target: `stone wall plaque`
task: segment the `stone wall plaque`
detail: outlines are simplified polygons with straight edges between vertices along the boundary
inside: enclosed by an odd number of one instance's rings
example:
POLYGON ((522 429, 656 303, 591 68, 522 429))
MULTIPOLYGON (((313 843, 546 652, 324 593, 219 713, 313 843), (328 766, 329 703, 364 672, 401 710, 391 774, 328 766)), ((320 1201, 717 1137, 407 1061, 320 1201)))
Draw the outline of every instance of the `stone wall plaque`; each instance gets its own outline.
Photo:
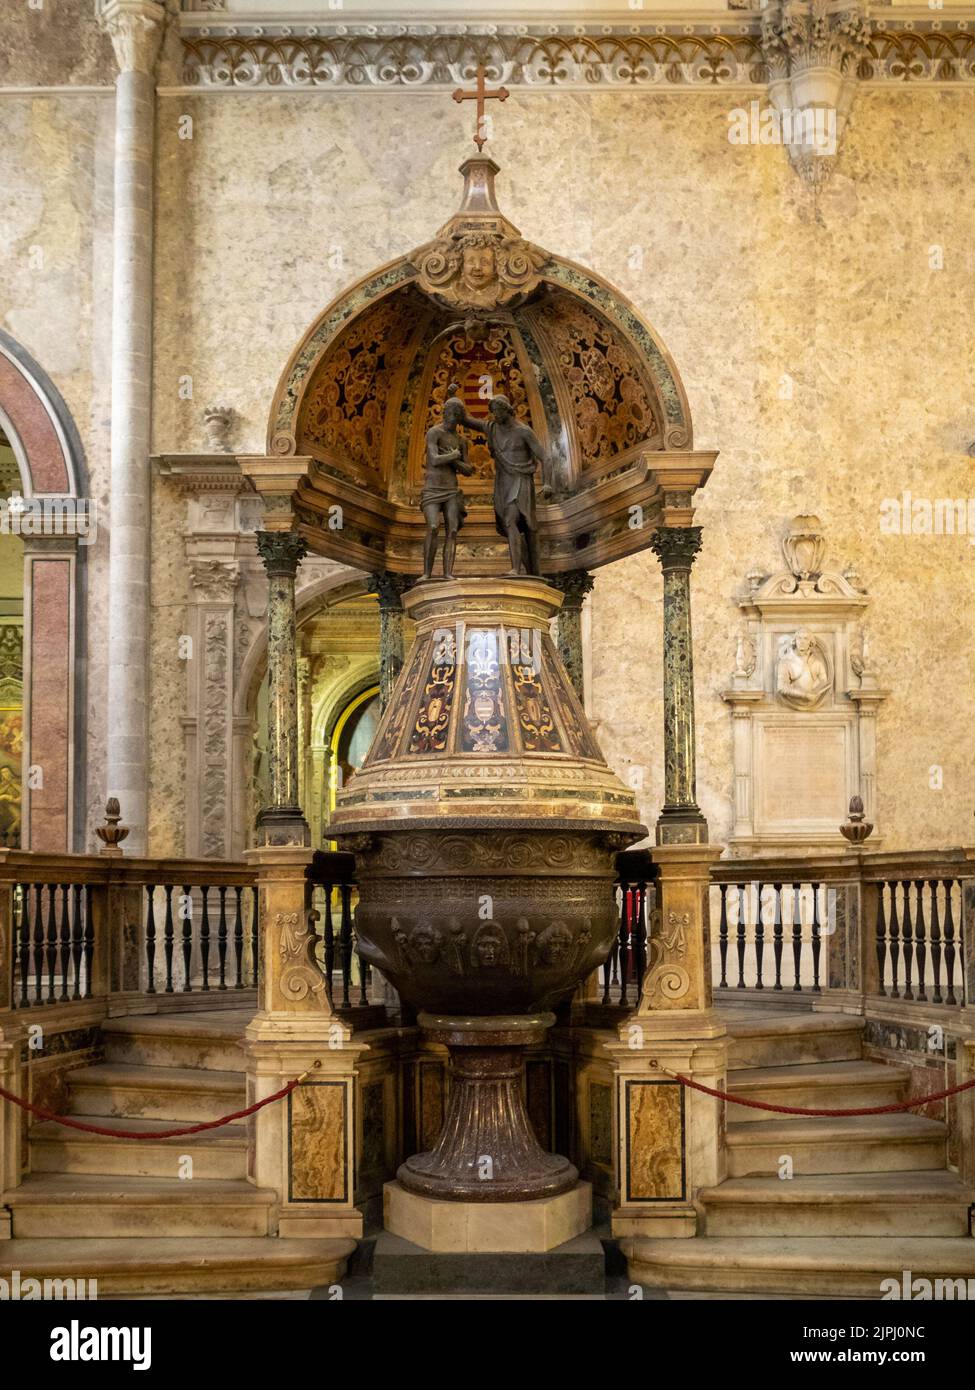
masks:
POLYGON ((866 819, 877 827, 876 776, 876 714, 887 693, 878 688, 870 667, 863 620, 869 601, 853 568, 841 573, 824 568, 826 544, 818 517, 806 515, 794 519, 781 545, 788 568, 767 576, 754 569, 748 575, 749 592, 738 603, 742 618, 735 642, 735 665, 730 688, 721 693, 733 712, 734 764, 734 823, 728 846, 733 856, 812 852, 846 847, 840 831, 852 796, 862 797, 866 819))

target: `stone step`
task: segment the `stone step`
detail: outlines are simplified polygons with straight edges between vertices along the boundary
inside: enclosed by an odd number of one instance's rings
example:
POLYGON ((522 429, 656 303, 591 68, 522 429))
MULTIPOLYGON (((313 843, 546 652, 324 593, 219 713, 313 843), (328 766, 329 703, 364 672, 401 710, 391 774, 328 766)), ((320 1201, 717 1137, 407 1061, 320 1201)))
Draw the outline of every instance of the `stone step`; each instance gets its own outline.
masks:
POLYGON ((707 1237, 681 1240, 634 1237, 620 1242, 628 1263, 630 1278, 644 1287, 734 1293, 788 1293, 796 1295, 880 1299, 891 1289, 881 1282, 890 1279, 902 1288, 906 1271, 911 1279, 966 1279, 969 1296, 975 1296, 975 1240, 968 1238, 865 1237, 812 1239, 707 1237))
POLYGON ((12 1211, 14 1238, 86 1238, 103 1236, 107 1230, 117 1237, 196 1237, 245 1238, 266 1236, 277 1194, 256 1188, 247 1181, 188 1181, 81 1174, 35 1173, 27 1177, 21 1186, 0 1196, 0 1206, 7 1205, 12 1211))
POLYGON ((779 1016, 763 1012, 747 1018, 743 1011, 728 1019, 729 1041, 728 1065, 732 1069, 751 1067, 775 1067, 833 1061, 856 1060, 861 1057, 862 1020, 853 1016, 810 1013, 779 1016))
POLYGON ((11 1270, 19 1270, 21 1286, 26 1278, 97 1279, 97 1297, 147 1295, 231 1295, 266 1290, 280 1292, 338 1285, 356 1243, 353 1239, 207 1238, 198 1239, 147 1237, 143 1238, 69 1239, 16 1239, 0 1242, 0 1275, 9 1279, 11 1270))
POLYGON ((547 1296, 606 1295, 606 1257, 601 1241, 592 1231, 578 1236, 546 1252, 524 1251, 517 1253, 432 1252, 384 1230, 377 1239, 372 1264, 373 1285, 377 1296, 398 1294, 450 1296, 460 1294, 547 1296))
POLYGON ((975 1199, 975 1190, 965 1187, 956 1175, 945 1170, 803 1176, 784 1181, 774 1177, 732 1178, 699 1194, 705 1213, 705 1231, 708 1237, 769 1237, 777 1235, 808 1238, 839 1236, 967 1237, 969 1229, 969 1207, 975 1199))
MULTIPOLYGON (((726 1091, 774 1104, 813 1108, 853 1108, 886 1105, 905 1098, 910 1075, 906 1069, 868 1061, 853 1060, 733 1070, 728 1073, 726 1091)), ((729 1103, 727 1109, 727 1121, 746 1124, 774 1118, 771 1113, 729 1103)))
POLYGON ((778 1119, 727 1126, 728 1177, 779 1175, 781 1158, 788 1156, 792 1161, 794 1176, 935 1169, 945 1167, 945 1128, 940 1122, 905 1114, 889 1116, 836 1119, 778 1119))
MULTIPOLYGON (((192 1179, 246 1179, 247 1148, 246 1129, 243 1123, 228 1124, 222 1128, 180 1138, 153 1140, 130 1140, 90 1134, 45 1121, 32 1127, 30 1134, 31 1168, 36 1173, 78 1173, 156 1177, 178 1180, 185 1169, 181 1162, 186 1156, 192 1157, 192 1179)), ((169 1121, 136 1117, 107 1121, 105 1116, 80 1116, 73 1117, 97 1125, 149 1134, 172 1127, 169 1121)))
POLYGON ((240 1071, 244 1070, 243 1033, 252 1014, 248 1011, 228 1009, 200 1014, 189 1013, 179 1014, 144 1015, 108 1020, 102 1026, 105 1062, 131 1065, 240 1071))
POLYGON ((243 1072, 155 1066, 139 1066, 112 1063, 76 1069, 70 1072, 71 1113, 115 1117, 138 1116, 188 1122, 215 1119, 244 1107, 246 1087, 243 1072))

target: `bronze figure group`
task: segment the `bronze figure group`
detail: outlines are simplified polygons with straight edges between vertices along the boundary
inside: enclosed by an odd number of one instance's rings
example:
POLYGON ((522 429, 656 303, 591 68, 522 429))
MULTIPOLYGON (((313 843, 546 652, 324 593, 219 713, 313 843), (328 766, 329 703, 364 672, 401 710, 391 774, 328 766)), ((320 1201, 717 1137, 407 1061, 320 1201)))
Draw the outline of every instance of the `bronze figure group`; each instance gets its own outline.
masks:
POLYGON ((490 399, 488 420, 480 420, 470 415, 451 385, 440 422, 429 429, 426 436, 426 476, 419 504, 426 520, 422 579, 431 580, 441 518, 444 526, 443 565, 445 579, 452 579, 458 531, 467 513, 457 474, 472 475, 474 470, 468 461, 468 441, 457 432, 460 425, 485 437, 494 465, 494 505, 496 530, 508 543, 511 576, 540 575, 534 477, 537 466, 546 462, 542 446, 532 429, 518 420, 507 397, 497 394, 490 399))

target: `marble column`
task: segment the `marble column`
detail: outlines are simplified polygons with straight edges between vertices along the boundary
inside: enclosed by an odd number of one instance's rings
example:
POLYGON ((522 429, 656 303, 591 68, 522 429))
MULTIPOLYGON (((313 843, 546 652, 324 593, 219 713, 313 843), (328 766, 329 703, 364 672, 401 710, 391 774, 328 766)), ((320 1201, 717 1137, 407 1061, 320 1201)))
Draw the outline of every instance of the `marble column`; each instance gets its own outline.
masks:
POLYGON ((584 657, 582 631, 582 610, 585 597, 593 588, 594 581, 592 576, 585 568, 547 577, 547 582, 563 593, 563 604, 556 621, 556 641, 559 654, 580 700, 584 705, 584 657))
POLYGON ((310 825, 313 824, 313 817, 310 813, 310 802, 308 768, 308 759, 311 740, 312 707, 311 698, 311 662, 305 655, 298 655, 297 661, 298 769, 299 773, 298 788, 299 803, 310 825))
POLYGON ((101 13, 102 22, 111 38, 120 72, 116 81, 113 262, 112 371, 108 649, 109 712, 107 754, 108 795, 118 798, 130 831, 126 849, 136 856, 147 851, 149 602, 151 346, 153 224, 152 209, 154 134, 154 72, 165 13, 164 5, 151 0, 108 0, 101 13))
POLYGON ((664 805, 656 827, 657 844, 706 844, 708 839, 707 824, 696 802, 696 760, 690 578, 692 563, 701 545, 701 527, 689 526, 657 529, 650 544, 660 560, 664 579, 663 624, 664 767, 665 789, 664 805))
POLYGON ((265 845, 309 845, 309 828, 303 816, 299 800, 299 754, 295 582, 298 566, 306 551, 305 539, 290 531, 258 531, 256 535, 257 548, 268 574, 268 760, 269 804, 262 809, 257 819, 258 843, 265 845))
POLYGON ((380 709, 384 712, 405 658, 404 614, 402 604, 402 595, 412 582, 409 576, 384 571, 370 576, 369 589, 378 595, 380 618, 380 709))

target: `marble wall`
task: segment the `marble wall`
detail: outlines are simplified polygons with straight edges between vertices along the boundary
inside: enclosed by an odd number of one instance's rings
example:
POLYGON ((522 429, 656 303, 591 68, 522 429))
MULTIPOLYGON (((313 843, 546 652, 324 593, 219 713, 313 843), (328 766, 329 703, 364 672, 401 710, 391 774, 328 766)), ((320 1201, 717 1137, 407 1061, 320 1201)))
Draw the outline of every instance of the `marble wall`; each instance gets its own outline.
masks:
MULTIPOLYGON (((878 520, 881 499, 901 495, 967 497, 972 488, 967 443, 975 436, 966 295, 975 256, 975 207, 960 194, 975 160, 975 92, 861 90, 833 180, 818 197, 797 179, 780 148, 728 144, 728 96, 515 92, 499 118, 494 146, 502 205, 528 237, 590 265, 630 297, 664 339, 689 389, 697 445, 722 451, 697 513, 706 533, 694 576, 700 799, 716 840, 727 836, 731 819, 731 718, 720 697, 733 667, 737 596, 747 570, 780 567, 779 540, 796 511, 812 510, 824 519, 832 565, 855 563, 873 600, 868 627, 872 662, 892 694, 881 717, 879 795, 888 847, 958 842, 971 832, 966 767, 971 755, 972 655, 964 636, 975 593, 968 537, 883 536, 878 520), (932 246, 943 247, 943 269, 932 269, 932 246)), ((318 310, 352 280, 428 237, 456 204, 466 119, 439 95, 383 93, 314 97, 270 94, 174 95, 161 98, 155 425, 157 448, 198 447, 201 405, 219 396, 240 412, 242 448, 262 449, 268 400, 289 352, 318 310), (180 401, 175 378, 192 374, 195 400, 180 401), (179 139, 181 117, 193 117, 193 140, 179 139)), ((644 816, 652 821, 660 798, 660 578, 656 559, 646 554, 600 571, 594 595, 592 709, 613 765, 644 767, 644 816)))
MULTIPOLYGON (((873 600, 868 624, 872 663, 891 694, 880 715, 878 796, 887 847, 939 845, 972 837, 968 774, 975 740, 971 626, 975 586, 968 536, 882 535, 879 502, 901 496, 966 498, 975 491, 967 445, 975 436, 970 319, 975 250, 975 206, 967 195, 975 160, 975 91, 861 89, 831 183, 817 196, 796 178, 781 148, 728 143, 728 93, 514 92, 497 118, 501 205, 529 238, 591 266, 633 300, 672 353, 690 396, 697 445, 721 450, 712 480, 699 499, 705 541, 693 575, 700 801, 719 842, 731 829, 731 714, 720 698, 734 663, 735 600, 748 570, 780 567, 779 540, 794 513, 812 510, 824 520, 831 566, 856 565, 873 600)), ((205 450, 202 409, 217 402, 238 412, 235 447, 263 452, 268 404, 290 352, 316 313, 353 280, 430 237, 457 203, 469 116, 439 92, 197 93, 166 86, 158 97, 154 346, 154 452, 205 450)), ((0 150, 6 254, 0 259, 1 323, 38 358, 63 392, 84 440, 95 495, 104 503, 108 462, 112 102, 109 93, 0 96, 0 150), (26 266, 32 244, 49 248, 46 276, 26 266)), ((660 570, 651 554, 600 571, 593 596, 592 712, 612 764, 645 768, 641 809, 652 822, 661 796, 660 570)), ((160 853, 180 848, 182 772, 173 765, 185 681, 172 650, 188 592, 176 544, 182 505, 161 481, 154 486, 152 849, 160 853)), ((91 802, 103 797, 106 533, 91 554, 90 663, 91 802)), ((105 81, 92 48, 84 81, 105 81)))

